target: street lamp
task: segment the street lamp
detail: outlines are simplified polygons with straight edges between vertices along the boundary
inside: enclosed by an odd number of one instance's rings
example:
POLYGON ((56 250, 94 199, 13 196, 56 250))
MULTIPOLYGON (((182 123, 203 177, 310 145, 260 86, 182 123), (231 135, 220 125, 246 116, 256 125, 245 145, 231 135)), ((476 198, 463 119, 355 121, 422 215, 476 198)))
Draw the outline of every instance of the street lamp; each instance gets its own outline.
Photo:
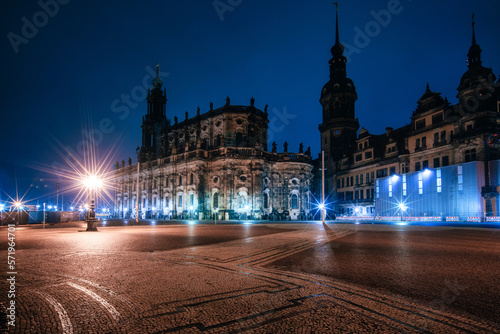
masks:
POLYGON ((87 227, 86 231, 97 231, 97 220, 95 216, 95 191, 99 190, 102 187, 103 183, 101 179, 95 175, 90 175, 82 182, 89 192, 89 210, 86 221, 87 223, 87 227))
POLYGON ((398 206, 402 213, 401 220, 404 220, 404 214, 408 207, 403 203, 400 203, 398 206))

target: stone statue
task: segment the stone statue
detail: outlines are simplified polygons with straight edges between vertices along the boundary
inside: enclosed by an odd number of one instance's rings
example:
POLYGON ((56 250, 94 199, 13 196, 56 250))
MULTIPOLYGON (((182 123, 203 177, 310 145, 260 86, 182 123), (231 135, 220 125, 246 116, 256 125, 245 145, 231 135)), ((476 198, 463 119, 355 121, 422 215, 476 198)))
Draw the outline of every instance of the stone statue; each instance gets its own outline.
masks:
POLYGON ((230 104, 230 99, 227 95, 226 102, 226 106, 229 106, 230 104))
POLYGON ((284 149, 284 153, 287 153, 288 152, 287 148, 288 150, 288 144, 286 140, 283 145, 284 149))
POLYGON ((126 161, 122 160, 121 165, 121 167, 125 167, 125 162, 126 161))
POLYGON ((309 146, 305 153, 306 155, 311 156, 311 147, 309 146))
POLYGON ((210 110, 213 111, 213 102, 210 102, 210 110))
POLYGON ((176 116, 175 115, 174 120, 175 124, 178 124, 178 117, 176 116))
POLYGON ((200 108, 198 105, 197 110, 197 116, 200 116, 200 108))
POLYGON ((301 142, 299 146, 299 153, 301 153, 302 155, 304 148, 304 144, 301 142))
POLYGON ((276 153, 277 151, 277 145, 275 141, 272 143, 272 153, 276 153))
POLYGON ((186 110, 185 115, 185 120, 188 120, 188 113, 186 110))
POLYGON ((266 114, 268 111, 268 109, 269 105, 267 104, 266 103, 264 110, 266 114))
POLYGON ((132 160, 129 156, 128 161, 128 165, 131 166, 132 164, 132 160))
POLYGON ((253 96, 250 101, 252 108, 254 106, 255 102, 255 100, 253 96))
POLYGON ((115 170, 119 169, 119 164, 117 161, 115 165, 115 170))

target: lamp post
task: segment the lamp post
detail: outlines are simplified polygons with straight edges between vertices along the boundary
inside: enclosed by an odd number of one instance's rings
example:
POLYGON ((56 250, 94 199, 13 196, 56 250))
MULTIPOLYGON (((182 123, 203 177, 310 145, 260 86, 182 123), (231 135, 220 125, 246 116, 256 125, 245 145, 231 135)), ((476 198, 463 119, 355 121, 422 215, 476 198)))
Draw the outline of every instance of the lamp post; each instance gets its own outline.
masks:
POLYGON ((95 214, 95 191, 102 187, 102 181, 97 176, 93 175, 89 175, 84 181, 84 186, 88 189, 89 193, 89 210, 87 216, 86 223, 87 221, 87 227, 86 231, 97 231, 97 220, 95 214))

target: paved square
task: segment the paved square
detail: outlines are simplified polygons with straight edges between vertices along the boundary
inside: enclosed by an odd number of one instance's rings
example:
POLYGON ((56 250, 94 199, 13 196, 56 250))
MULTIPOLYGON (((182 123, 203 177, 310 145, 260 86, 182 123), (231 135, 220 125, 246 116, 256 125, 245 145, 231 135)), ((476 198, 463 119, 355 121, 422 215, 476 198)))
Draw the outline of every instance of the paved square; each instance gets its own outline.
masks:
MULTIPOLYGON (((16 313, 16 333, 225 333, 391 333, 450 332, 489 333, 499 332, 498 322, 453 311, 450 307, 441 308, 382 289, 373 289, 332 277, 326 272, 299 270, 311 252, 325 245, 350 239, 361 233, 356 226, 309 224, 310 225, 150 226, 101 227, 99 232, 79 233, 82 227, 52 228, 43 230, 30 227, 18 227, 16 233, 17 280, 16 313), (290 263, 284 266, 283 261, 296 261, 297 267, 290 263)), ((2 258, 6 258, 6 231, 2 229, 2 258)), ((1 294, 3 313, 7 304, 6 292, 1 294)), ((2 279, 2 291, 7 291, 6 279, 2 279)))

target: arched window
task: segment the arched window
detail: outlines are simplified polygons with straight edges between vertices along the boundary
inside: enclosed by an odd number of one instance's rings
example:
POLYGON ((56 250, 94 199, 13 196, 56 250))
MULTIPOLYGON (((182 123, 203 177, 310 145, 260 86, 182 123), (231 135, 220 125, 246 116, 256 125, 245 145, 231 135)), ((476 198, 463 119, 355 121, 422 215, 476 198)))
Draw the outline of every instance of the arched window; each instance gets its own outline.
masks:
POLYGON ((222 137, 219 133, 219 135, 217 135, 215 141, 214 146, 218 148, 219 147, 221 147, 222 143, 222 137))
POLYGON ((216 191, 216 193, 214 193, 213 198, 213 205, 214 209, 218 208, 219 206, 219 195, 216 191))
POLYGON ((240 132, 239 131, 236 135, 236 143, 235 143, 237 147, 242 146, 243 144, 243 134, 240 132))
POLYGON ((194 183, 194 175, 192 172, 190 175, 190 184, 193 185, 194 183))
POLYGON ((263 207, 266 209, 270 208, 269 207, 269 197, 268 193, 264 193, 263 200, 263 207))
POLYGON ((298 209, 298 198, 297 194, 292 194, 291 197, 291 208, 294 209, 298 209))
POLYGON ((208 139, 206 138, 205 137, 202 141, 202 149, 204 150, 208 150, 208 139))
POLYGON ((182 175, 179 175, 179 185, 182 185, 182 175))
POLYGON ((178 207, 182 207, 182 194, 179 194, 178 199, 178 207))

